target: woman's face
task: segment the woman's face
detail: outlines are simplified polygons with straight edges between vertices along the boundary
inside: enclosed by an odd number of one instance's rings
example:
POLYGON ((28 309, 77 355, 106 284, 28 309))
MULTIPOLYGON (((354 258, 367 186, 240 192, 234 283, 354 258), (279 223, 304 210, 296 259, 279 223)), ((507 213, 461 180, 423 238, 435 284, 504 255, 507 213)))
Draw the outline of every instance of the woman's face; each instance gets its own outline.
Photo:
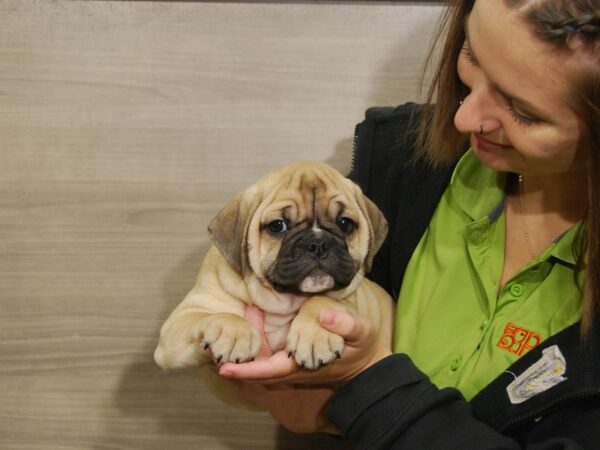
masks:
POLYGON ((502 0, 476 0, 473 10, 467 20, 465 29, 467 37, 458 60, 457 70, 460 79, 471 90, 455 115, 454 123, 462 133, 471 133, 471 144, 476 154, 485 165, 500 171, 542 175, 579 171, 583 167, 581 157, 576 150, 580 132, 580 123, 574 112, 569 109, 564 101, 567 91, 567 62, 556 53, 552 52, 532 35, 524 21, 516 16, 516 10, 509 9, 502 0))

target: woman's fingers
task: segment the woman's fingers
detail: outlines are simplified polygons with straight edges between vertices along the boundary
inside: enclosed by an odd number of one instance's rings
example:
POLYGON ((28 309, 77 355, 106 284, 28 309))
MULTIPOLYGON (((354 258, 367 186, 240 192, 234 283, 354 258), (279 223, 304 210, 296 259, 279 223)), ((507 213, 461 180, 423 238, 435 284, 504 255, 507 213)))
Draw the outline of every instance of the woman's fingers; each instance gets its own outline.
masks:
POLYGON ((385 348, 374 333, 372 325, 365 319, 343 311, 333 310, 323 310, 319 318, 322 327, 344 338, 345 348, 342 358, 326 366, 316 370, 304 370, 300 369, 294 358, 290 358, 285 351, 279 351, 266 358, 264 357, 248 363, 236 364, 229 363, 222 365, 219 369, 219 374, 227 378, 260 381, 267 384, 284 382, 289 383, 334 383, 352 378, 374 362, 390 354, 390 350, 385 348))
POLYGON ((264 329, 264 312, 256 306, 252 305, 248 305, 246 308, 244 317, 252 326, 258 330, 262 338, 263 344, 259 353, 257 356, 262 357, 266 357, 271 356, 272 352, 269 346, 264 329))
POLYGON ((293 358, 289 358, 287 354, 283 351, 278 351, 268 358, 264 359, 259 359, 251 362, 240 364, 227 363, 221 366, 219 370, 219 374, 226 377, 250 380, 262 380, 272 378, 281 378, 291 374, 298 370, 298 366, 293 358))

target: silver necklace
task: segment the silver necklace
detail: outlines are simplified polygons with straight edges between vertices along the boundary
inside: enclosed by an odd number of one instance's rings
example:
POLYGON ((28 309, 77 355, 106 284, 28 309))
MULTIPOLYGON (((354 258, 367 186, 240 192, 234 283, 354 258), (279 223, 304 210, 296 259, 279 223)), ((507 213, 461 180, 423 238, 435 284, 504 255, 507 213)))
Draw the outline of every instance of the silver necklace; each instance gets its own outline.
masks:
POLYGON ((533 250, 530 239, 529 232, 525 217, 523 197, 523 178, 522 174, 519 174, 518 177, 519 199, 520 211, 526 243, 528 252, 531 258, 535 258, 536 254, 533 250))

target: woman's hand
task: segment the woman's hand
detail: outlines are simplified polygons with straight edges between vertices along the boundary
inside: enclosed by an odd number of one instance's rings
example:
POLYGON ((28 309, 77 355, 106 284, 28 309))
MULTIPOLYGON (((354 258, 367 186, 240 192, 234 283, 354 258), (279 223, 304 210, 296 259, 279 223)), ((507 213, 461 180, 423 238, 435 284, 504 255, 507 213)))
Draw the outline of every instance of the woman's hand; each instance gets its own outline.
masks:
POLYGON ((325 432, 336 434, 340 433, 327 420, 325 414, 326 406, 336 390, 336 385, 353 378, 372 364, 391 354, 391 350, 382 343, 367 320, 344 312, 333 310, 326 310, 321 313, 321 323, 323 327, 345 338, 345 348, 342 357, 328 366, 315 370, 306 370, 299 367, 293 358, 289 358, 285 351, 272 352, 268 346, 263 329, 264 315, 257 307, 249 306, 246 310, 245 318, 263 334, 263 346, 260 354, 255 361, 241 364, 226 363, 219 367, 219 372, 237 392, 241 397, 251 400, 265 408, 282 425, 291 431, 299 433, 325 432))
MULTIPOLYGON (((285 351, 279 351, 267 357, 260 357, 251 362, 239 364, 228 363, 221 366, 219 370, 220 375, 231 379, 250 380, 261 380, 266 383, 338 384, 348 381, 369 367, 387 356, 391 355, 391 349, 385 346, 380 340, 373 329, 372 325, 365 319, 342 311, 332 310, 323 310, 320 317, 321 326, 345 339, 345 348, 341 358, 326 366, 316 370, 309 370, 301 369, 293 358, 289 358, 285 351)), ((246 316, 249 321, 257 326, 257 312, 249 307, 246 316)), ((268 354, 263 347, 263 355, 268 354)), ((262 323, 258 327, 262 331, 262 323)))
MULTIPOLYGON (((301 385, 285 383, 275 383, 265 384, 259 381, 248 381, 231 378, 223 380, 242 398, 249 400, 265 409, 283 426, 289 430, 298 433, 307 433, 324 432, 334 434, 340 434, 327 420, 325 414, 325 407, 336 390, 331 386, 301 385)), ((266 359, 273 354, 268 345, 264 332, 264 316, 261 310, 253 306, 249 306, 245 313, 245 319, 259 330, 263 338, 263 345, 258 358, 266 359)), ((213 367, 218 371, 216 362, 213 367)))
POLYGON ((327 404, 335 392, 335 388, 331 386, 319 385, 299 385, 283 383, 271 384, 264 384, 260 382, 229 379, 226 382, 236 391, 239 396, 263 407, 285 428, 296 433, 310 433, 323 432, 333 434, 339 434, 338 430, 327 420, 325 412, 327 404))

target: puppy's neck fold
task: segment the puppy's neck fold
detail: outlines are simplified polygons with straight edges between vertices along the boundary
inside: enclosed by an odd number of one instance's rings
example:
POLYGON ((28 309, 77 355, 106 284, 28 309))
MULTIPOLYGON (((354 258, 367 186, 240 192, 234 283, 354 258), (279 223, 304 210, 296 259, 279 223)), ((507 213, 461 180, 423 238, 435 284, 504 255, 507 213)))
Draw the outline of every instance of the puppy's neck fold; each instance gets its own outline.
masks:
POLYGON ((249 291, 251 303, 257 306, 265 312, 277 315, 282 315, 295 314, 309 297, 305 296, 288 293, 281 293, 269 288, 265 287, 259 279, 254 274, 250 274, 245 280, 247 286, 249 291))

